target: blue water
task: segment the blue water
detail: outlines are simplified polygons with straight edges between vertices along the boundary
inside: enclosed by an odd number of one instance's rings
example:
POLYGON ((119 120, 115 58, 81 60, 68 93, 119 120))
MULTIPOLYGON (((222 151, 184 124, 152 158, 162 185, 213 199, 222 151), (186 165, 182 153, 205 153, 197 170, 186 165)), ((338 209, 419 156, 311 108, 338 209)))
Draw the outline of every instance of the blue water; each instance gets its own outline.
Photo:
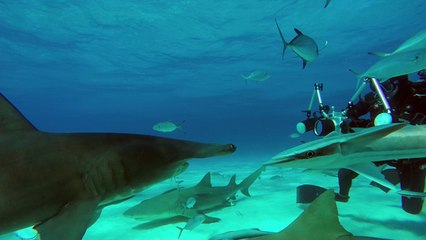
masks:
POLYGON ((339 110, 345 107, 355 88, 356 79, 349 68, 362 72, 378 59, 368 51, 391 51, 413 34, 425 28, 426 16, 424 12, 426 4, 425 0, 334 0, 324 9, 325 0, 276 0, 216 1, 112 0, 73 1, 59 0, 1 0, 0 5, 0 92, 9 98, 33 124, 42 130, 50 132, 129 132, 209 142, 235 143, 238 148, 236 158, 257 155, 268 158, 287 147, 297 144, 299 140, 289 139, 289 135, 295 132, 295 123, 306 117, 301 111, 306 109, 316 81, 324 83, 323 100, 339 110), (320 52, 318 59, 303 69, 301 60, 289 48, 282 61, 282 44, 274 22, 275 17, 279 23, 287 42, 295 36, 293 29, 297 28, 316 40, 320 48, 328 41, 328 46, 320 52), (155 123, 169 120, 179 123, 185 119, 184 130, 166 134, 153 131, 152 127, 155 123), (265 69, 272 77, 264 82, 243 82, 242 74, 247 75, 255 69, 265 69))

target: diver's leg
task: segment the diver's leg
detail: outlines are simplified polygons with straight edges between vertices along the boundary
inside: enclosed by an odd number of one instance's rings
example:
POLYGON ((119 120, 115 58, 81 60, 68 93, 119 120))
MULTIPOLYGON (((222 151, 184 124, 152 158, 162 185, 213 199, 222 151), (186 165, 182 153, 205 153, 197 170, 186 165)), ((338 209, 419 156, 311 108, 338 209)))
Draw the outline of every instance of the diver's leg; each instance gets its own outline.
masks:
MULTIPOLYGON (((425 180, 425 171, 422 166, 422 164, 426 164, 426 159, 418 159, 414 160, 403 161, 401 165, 399 170, 401 183, 401 189, 413 191, 418 192, 424 192, 425 180)), ((418 214, 421 212, 423 205, 423 198, 412 198, 403 196, 401 199, 402 205, 403 210, 409 213, 414 214, 418 214)))
POLYGON ((339 184, 339 193, 335 196, 336 201, 347 202, 349 199, 349 192, 352 185, 352 180, 359 175, 355 172, 351 170, 343 168, 339 170, 338 174, 339 184))

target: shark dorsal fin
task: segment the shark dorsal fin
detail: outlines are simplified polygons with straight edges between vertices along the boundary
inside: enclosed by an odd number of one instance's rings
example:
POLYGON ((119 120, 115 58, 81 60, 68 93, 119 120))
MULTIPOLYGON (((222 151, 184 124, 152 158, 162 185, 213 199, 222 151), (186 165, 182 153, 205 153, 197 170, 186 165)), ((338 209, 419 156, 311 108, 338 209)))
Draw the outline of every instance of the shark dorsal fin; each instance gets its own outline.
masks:
POLYGON ((287 227, 277 234, 278 235, 276 239, 340 239, 340 238, 352 236, 352 234, 345 230, 341 224, 339 223, 337 207, 334 199, 335 193, 331 190, 327 190, 314 200, 308 208, 295 220, 287 227))
POLYGON ((18 131, 33 131, 37 129, 20 113, 20 112, 8 99, 1 94, 0 95, 0 133, 18 131))
POLYGON ((236 181, 236 175, 234 174, 231 178, 228 184, 228 187, 236 187, 237 186, 236 181))
POLYGON ((295 28, 294 27, 294 31, 295 31, 297 35, 303 35, 303 34, 299 29, 295 28))
POLYGON ((212 173, 208 172, 197 185, 197 187, 212 187, 211 182, 211 174, 212 173))

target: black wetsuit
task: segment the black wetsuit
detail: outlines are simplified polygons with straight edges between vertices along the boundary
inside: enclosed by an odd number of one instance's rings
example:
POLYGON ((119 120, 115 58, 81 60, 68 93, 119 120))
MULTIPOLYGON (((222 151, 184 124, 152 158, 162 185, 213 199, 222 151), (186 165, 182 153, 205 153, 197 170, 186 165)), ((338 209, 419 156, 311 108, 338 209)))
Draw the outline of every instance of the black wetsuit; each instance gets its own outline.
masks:
MULTIPOLYGON (((398 122, 407 121, 411 124, 426 124, 426 81, 423 81, 414 83, 409 81, 406 77, 389 79, 390 88, 388 96, 388 100, 392 110, 393 122, 398 122)), ((400 179, 401 189, 419 192, 423 192, 425 184, 425 171, 422 166, 426 166, 426 158, 420 158, 416 159, 400 159, 397 161, 391 161, 375 162, 376 166, 386 163, 396 168, 400 179)), ((347 115, 351 121, 343 124, 342 131, 350 132, 350 127, 371 127, 376 115, 383 111, 378 97, 373 93, 369 93, 355 105, 349 109, 347 115), (359 119, 359 117, 370 112, 370 119, 359 119)), ((349 192, 352 184, 352 180, 359 175, 348 169, 340 169, 338 173, 339 183, 339 193, 336 197, 336 200, 347 202, 349 198, 349 192)), ((417 214, 421 212, 423 204, 423 198, 414 198, 402 197, 402 208, 407 212, 413 214, 417 214)))

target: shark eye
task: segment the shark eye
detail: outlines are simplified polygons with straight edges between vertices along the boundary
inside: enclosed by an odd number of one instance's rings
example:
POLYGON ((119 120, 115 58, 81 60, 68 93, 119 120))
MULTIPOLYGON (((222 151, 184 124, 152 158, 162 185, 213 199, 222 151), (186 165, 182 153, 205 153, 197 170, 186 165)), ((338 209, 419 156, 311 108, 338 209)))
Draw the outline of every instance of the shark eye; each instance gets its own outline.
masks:
POLYGON ((315 152, 311 150, 309 151, 308 151, 305 153, 306 157, 307 158, 311 158, 315 156, 315 152))

